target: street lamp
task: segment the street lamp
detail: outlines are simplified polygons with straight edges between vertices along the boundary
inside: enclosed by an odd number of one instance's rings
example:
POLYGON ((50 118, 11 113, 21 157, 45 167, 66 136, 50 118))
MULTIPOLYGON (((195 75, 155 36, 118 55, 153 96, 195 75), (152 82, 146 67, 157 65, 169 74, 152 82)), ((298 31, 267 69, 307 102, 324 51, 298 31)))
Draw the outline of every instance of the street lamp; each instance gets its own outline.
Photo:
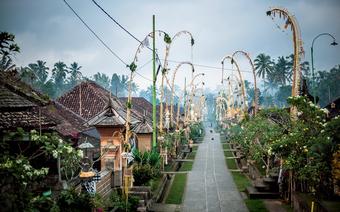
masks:
POLYGON ((316 104, 316 96, 315 81, 314 66, 314 62, 313 49, 314 43, 316 39, 322 36, 328 36, 332 38, 333 38, 333 42, 329 44, 332 46, 335 46, 339 44, 336 41, 335 37, 329 33, 322 33, 318 35, 313 39, 311 49, 311 56, 312 72, 312 82, 313 92, 314 104, 316 104))

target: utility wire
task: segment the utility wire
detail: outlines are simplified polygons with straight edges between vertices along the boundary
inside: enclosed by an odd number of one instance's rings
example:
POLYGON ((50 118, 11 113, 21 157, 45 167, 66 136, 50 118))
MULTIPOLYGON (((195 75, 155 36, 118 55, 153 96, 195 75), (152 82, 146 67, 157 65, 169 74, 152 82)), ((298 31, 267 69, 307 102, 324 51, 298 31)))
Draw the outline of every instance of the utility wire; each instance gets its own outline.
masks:
MULTIPOLYGON (((123 30, 128 34, 134 39, 141 44, 144 45, 142 41, 140 40, 124 27, 117 21, 105 10, 94 0, 91 1, 103 12, 116 24, 123 30)), ((156 58, 159 64, 162 66, 160 59, 158 54, 156 52, 156 58)), ((147 46, 146 46, 149 50, 153 51, 154 50, 147 46)))
MULTIPOLYGON (((112 54, 121 62, 127 67, 128 67, 128 64, 122 59, 99 37, 90 27, 78 14, 68 3, 66 0, 63 0, 64 2, 69 8, 78 18, 86 27, 103 45, 106 49, 108 49, 111 54, 112 54)), ((137 74, 143 78, 147 80, 151 81, 153 80, 149 79, 136 71, 136 75, 137 74)), ((138 70, 142 68, 146 65, 152 61, 152 59, 145 64, 139 68, 138 69, 138 70)))
POLYGON ((111 54, 112 54, 121 62, 126 66, 128 66, 129 65, 125 62, 124 62, 122 58, 120 57, 107 45, 89 26, 77 13, 68 3, 66 0, 63 0, 64 2, 69 8, 78 18, 86 27, 102 44, 105 47, 109 50, 111 54))
MULTIPOLYGON (((221 67, 210 66, 208 65, 197 64, 193 64, 194 66, 206 68, 211 69, 221 70, 221 67)), ((166 60, 169 62, 178 64, 182 62, 179 61, 171 60, 166 60)), ((252 73, 252 71, 240 70, 240 72, 252 73)), ((237 71, 237 69, 232 69, 224 68, 224 70, 237 71)))

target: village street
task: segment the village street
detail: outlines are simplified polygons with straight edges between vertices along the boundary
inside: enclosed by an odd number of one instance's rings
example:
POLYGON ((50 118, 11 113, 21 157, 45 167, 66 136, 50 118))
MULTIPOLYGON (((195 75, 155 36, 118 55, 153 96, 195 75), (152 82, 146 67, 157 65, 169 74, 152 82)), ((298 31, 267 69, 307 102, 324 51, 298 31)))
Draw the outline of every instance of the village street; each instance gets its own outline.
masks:
POLYGON ((192 171, 188 175, 187 183, 182 211, 248 211, 246 206, 233 180, 232 176, 225 163, 225 159, 220 141, 220 134, 214 132, 212 128, 205 126, 206 132, 203 142, 198 149, 192 171))

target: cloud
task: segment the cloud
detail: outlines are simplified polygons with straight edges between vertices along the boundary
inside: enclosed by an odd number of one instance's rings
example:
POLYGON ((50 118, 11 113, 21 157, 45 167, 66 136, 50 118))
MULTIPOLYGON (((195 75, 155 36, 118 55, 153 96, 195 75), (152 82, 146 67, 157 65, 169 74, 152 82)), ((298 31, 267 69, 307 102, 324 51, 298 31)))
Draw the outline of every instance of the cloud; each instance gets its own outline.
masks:
MULTIPOLYGON (((196 40, 193 49, 193 58, 195 63, 219 67, 221 58, 226 54, 230 54, 237 50, 244 50, 248 52, 254 57, 262 52, 270 55, 274 58, 291 54, 292 50, 291 31, 282 32, 276 28, 275 23, 264 13, 270 6, 278 4, 278 1, 256 1, 242 0, 234 1, 218 0, 158 1, 154 0, 144 1, 97 1, 115 18, 132 33, 141 39, 152 30, 152 14, 156 14, 156 26, 172 35, 181 30, 187 30, 191 32, 196 40)), ((69 63, 75 61, 81 65, 85 74, 92 75, 98 72, 103 72, 111 76, 113 73, 128 74, 126 67, 105 49, 71 12, 62 1, 29 0, 25 1, 13 0, 4 0, 0 9, 0 29, 15 33, 22 50, 21 54, 17 55, 17 61, 21 66, 40 59, 47 61, 50 66, 55 62, 60 60, 69 63)), ((340 39, 340 25, 338 25, 340 4, 337 0, 320 1, 316 0, 302 0, 300 1, 279 1, 283 6, 288 8, 291 13, 295 15, 300 25, 306 53, 306 60, 310 59, 309 50, 312 39, 320 32, 330 32, 340 39)), ((67 0, 71 5, 98 34, 126 63, 132 62, 138 43, 111 21, 90 1, 67 0)), ((339 63, 340 47, 330 48, 328 38, 320 38, 315 45, 316 50, 315 59, 317 69, 328 69, 339 63)), ((191 50, 189 39, 185 35, 174 42, 172 46, 169 59, 181 61, 186 60, 191 60, 191 50)), ((213 89, 220 81, 220 70, 201 67, 197 67, 197 71, 206 71, 205 81, 207 86, 213 89)), ((184 66, 175 82, 182 87, 185 77, 191 78, 184 66)), ((145 49, 140 56, 139 67, 151 59, 151 52, 145 49)), ((152 66, 149 64, 138 71, 148 78, 152 77, 152 66)), ((136 81, 142 89, 148 87, 150 82, 137 75, 136 81)), ((157 44, 159 54, 164 58, 164 43, 158 39, 157 44)), ((242 69, 251 70, 245 61, 240 61, 242 69)), ((251 74, 246 74, 246 78, 251 81, 251 74)), ((173 69, 176 64, 170 64, 173 69)))

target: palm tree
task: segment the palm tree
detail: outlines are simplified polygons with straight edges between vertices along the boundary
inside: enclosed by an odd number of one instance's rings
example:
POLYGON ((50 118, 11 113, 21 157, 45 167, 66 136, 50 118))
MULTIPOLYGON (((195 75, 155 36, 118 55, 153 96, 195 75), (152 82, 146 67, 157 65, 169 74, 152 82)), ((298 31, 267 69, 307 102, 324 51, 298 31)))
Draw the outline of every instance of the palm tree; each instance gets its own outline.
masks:
POLYGON ((15 66, 15 64, 13 64, 12 56, 16 53, 20 53, 20 49, 18 45, 14 42, 15 38, 16 37, 12 34, 7 32, 0 32, 0 71, 8 71, 14 68, 15 66))
POLYGON ((97 73, 93 75, 93 78, 95 82, 101 86, 106 89, 110 86, 110 80, 108 76, 107 75, 103 73, 97 72, 97 73))
POLYGON ((60 61, 54 64, 54 68, 52 70, 52 78, 54 81, 56 87, 57 92, 56 93, 58 97, 65 89, 64 88, 64 87, 66 76, 69 72, 65 63, 60 61))
POLYGON ((50 68, 46 67, 46 62, 39 60, 35 63, 32 63, 27 66, 35 73, 33 74, 35 74, 39 84, 42 85, 45 83, 48 76, 48 74, 47 70, 50 68))
POLYGON ((275 83, 279 85, 286 85, 286 82, 289 81, 290 81, 289 74, 289 63, 283 56, 279 57, 277 62, 274 66, 274 68, 270 75, 272 75, 272 79, 274 82, 275 83))
POLYGON ((273 67, 274 64, 269 55, 266 55, 262 53, 255 58, 254 62, 255 68, 257 72, 257 76, 262 77, 264 79, 268 73, 269 74, 272 71, 273 67))
POLYGON ((82 74, 79 70, 83 67, 78 65, 80 64, 73 62, 68 68, 70 72, 69 83, 69 85, 71 88, 75 86, 78 80, 80 80, 82 74))

